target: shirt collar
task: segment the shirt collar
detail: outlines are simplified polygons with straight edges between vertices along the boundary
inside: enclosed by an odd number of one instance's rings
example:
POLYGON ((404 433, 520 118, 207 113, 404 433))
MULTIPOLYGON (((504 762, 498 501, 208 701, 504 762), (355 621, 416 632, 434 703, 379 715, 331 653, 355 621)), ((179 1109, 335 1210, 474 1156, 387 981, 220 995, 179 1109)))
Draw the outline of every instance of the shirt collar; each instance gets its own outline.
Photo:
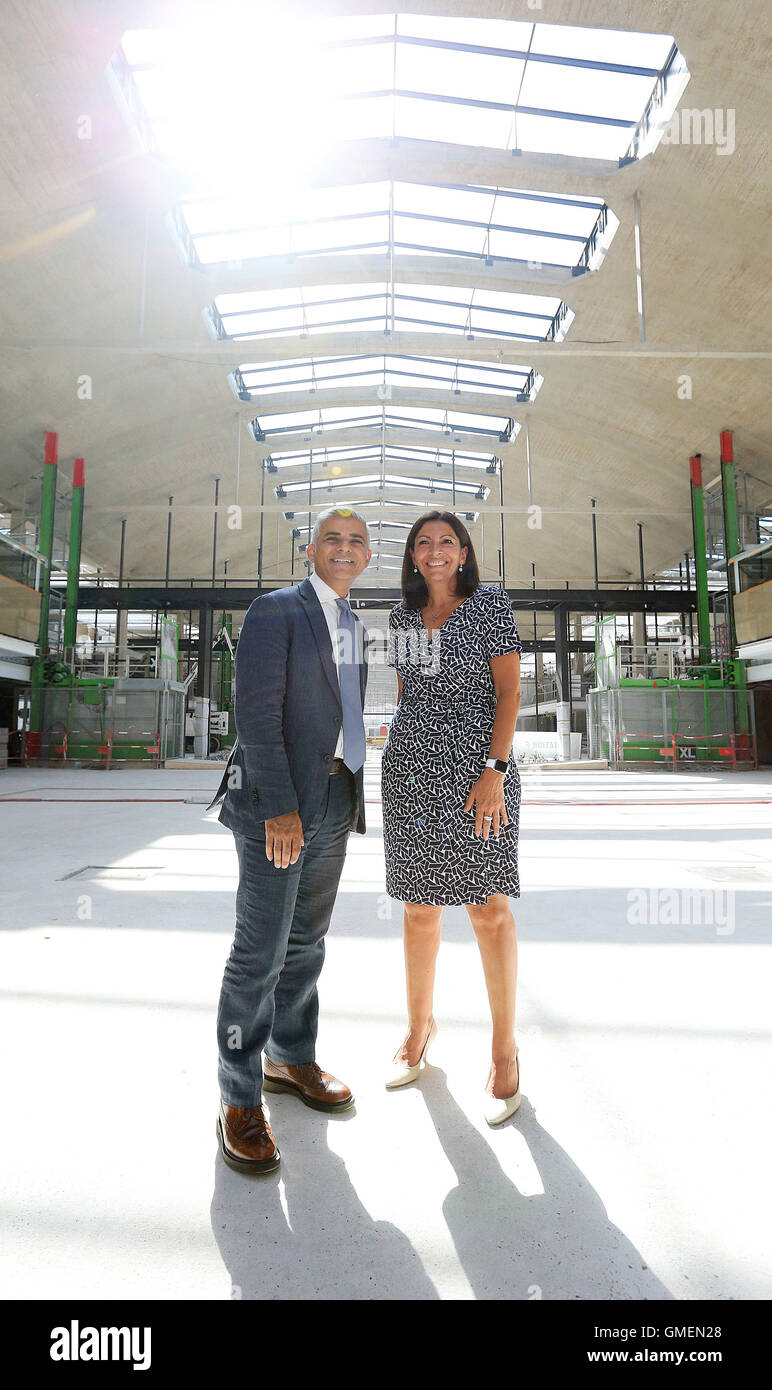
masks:
POLYGON ((309 575, 309 579, 320 601, 328 603, 336 603, 341 596, 319 576, 315 570, 309 575))

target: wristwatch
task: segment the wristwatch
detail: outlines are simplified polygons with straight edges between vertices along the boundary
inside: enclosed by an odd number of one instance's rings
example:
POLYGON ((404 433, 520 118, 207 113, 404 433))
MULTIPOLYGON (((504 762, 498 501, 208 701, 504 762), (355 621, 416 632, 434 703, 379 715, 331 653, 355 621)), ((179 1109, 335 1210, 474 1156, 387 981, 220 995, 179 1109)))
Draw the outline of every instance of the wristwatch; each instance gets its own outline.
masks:
POLYGON ((508 769, 508 762, 504 760, 496 758, 489 758, 486 763, 486 767, 494 768, 498 773, 506 773, 508 769))

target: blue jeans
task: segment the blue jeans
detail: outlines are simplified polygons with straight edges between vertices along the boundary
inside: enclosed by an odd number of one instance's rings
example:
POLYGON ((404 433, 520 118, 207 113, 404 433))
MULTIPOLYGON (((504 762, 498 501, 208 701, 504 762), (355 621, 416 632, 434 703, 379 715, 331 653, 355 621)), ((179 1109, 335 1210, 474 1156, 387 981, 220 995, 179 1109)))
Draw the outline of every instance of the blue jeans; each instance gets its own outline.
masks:
POLYGON ((347 768, 330 777, 320 824, 304 830, 304 845, 295 864, 280 870, 266 857, 265 826, 255 838, 234 834, 240 869, 234 939, 224 973, 217 1020, 219 1058, 218 1079, 224 1103, 246 1108, 261 1105, 263 1049, 274 1062, 297 1065, 314 1060, 318 1021, 317 981, 324 961, 324 939, 332 913, 355 812, 355 782, 347 768))

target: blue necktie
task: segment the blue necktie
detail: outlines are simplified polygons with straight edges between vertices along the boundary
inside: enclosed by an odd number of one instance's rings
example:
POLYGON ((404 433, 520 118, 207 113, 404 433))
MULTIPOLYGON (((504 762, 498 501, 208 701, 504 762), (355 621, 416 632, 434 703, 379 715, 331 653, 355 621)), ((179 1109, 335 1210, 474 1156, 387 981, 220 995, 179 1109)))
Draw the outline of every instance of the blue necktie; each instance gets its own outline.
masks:
POLYGON ((338 627, 338 668, 343 716, 344 763, 353 773, 363 766, 366 756, 366 747, 360 688, 360 674, 357 647, 357 624, 347 599, 337 598, 336 603, 340 611, 338 627), (348 634, 347 638, 343 637, 344 632, 348 634))

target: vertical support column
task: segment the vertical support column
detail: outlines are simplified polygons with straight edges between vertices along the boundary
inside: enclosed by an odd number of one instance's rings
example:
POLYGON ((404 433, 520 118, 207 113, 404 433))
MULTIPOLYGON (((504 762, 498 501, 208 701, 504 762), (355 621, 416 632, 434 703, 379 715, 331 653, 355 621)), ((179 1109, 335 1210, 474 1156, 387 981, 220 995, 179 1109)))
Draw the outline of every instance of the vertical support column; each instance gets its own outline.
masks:
POLYGON ((728 595, 728 640, 729 656, 734 657, 736 650, 736 637, 730 560, 740 552, 736 485, 733 454, 733 431, 725 430, 720 432, 720 459, 723 508, 723 523, 728 595))
POLYGON ((720 432, 720 451, 725 550, 727 574, 727 608, 729 657, 735 662, 736 712, 737 731, 746 734, 750 731, 752 718, 749 708, 750 702, 747 695, 747 675, 745 663, 737 659, 737 639, 734 606, 733 579, 730 561, 740 550, 736 481, 733 454, 733 431, 725 430, 720 432))
POLYGON ((636 271, 636 289, 639 335, 639 340, 642 344, 645 340, 645 322, 643 277, 642 262, 642 246, 639 191, 636 189, 633 196, 634 218, 634 236, 636 271))
POLYGON ((50 602, 50 584, 53 548, 57 474, 58 468, 58 433, 46 433, 45 460, 41 499, 40 532, 38 548, 44 560, 41 576, 41 604, 39 637, 40 655, 45 658, 48 646, 48 633, 50 602))
POLYGON ((690 485, 697 596, 699 655, 700 664, 709 664, 711 657, 706 551, 705 523, 702 484, 701 453, 690 457, 690 485))
MULTIPOLYGON (((538 635, 537 614, 534 606, 533 618, 534 662, 534 688, 535 722, 536 732, 539 728, 539 684, 543 677, 543 668, 542 653, 537 649, 538 635)), ((536 589, 535 573, 536 567, 535 562, 532 562, 532 589, 536 589)))
POLYGON ((594 584, 596 595, 596 604, 595 613, 596 623, 600 618, 600 607, 598 599, 599 587, 598 553, 597 544, 596 498, 591 496, 592 514, 593 563, 594 565, 594 584))
POLYGON ((69 545, 67 573, 66 600, 63 646, 66 653, 71 650, 74 657, 77 629, 77 615, 83 520, 85 475, 84 458, 74 459, 69 545))
POLYGON ((220 478, 218 475, 215 479, 214 511, 213 532, 212 565, 212 587, 214 588, 216 581, 216 566, 217 544, 218 518, 219 492, 219 486, 220 478))
MULTIPOLYGON (((224 644, 220 659, 220 677, 219 710, 230 710, 232 691, 232 662, 231 655, 226 642, 224 644)), ((221 616, 221 626, 232 638, 232 617, 230 613, 223 612, 221 616)))
POLYGON ((128 614, 121 604, 121 597, 123 585, 125 552, 125 543, 127 519, 123 518, 121 522, 121 534, 118 587, 118 600, 116 610, 115 651, 116 674, 119 659, 123 654, 124 647, 127 643, 127 633, 128 629, 127 620, 128 614))
POLYGON ((33 664, 31 673, 30 732, 40 733, 42 726, 42 692, 44 663, 47 654, 50 601, 50 584, 53 548, 58 460, 58 433, 47 432, 45 443, 44 468, 41 495, 40 529, 37 548, 43 558, 40 570, 40 582, 41 604, 38 640, 38 656, 33 664))
MULTIPOLYGON (((638 530, 639 565, 640 581, 640 586, 642 593, 646 593, 643 542, 643 523, 635 522, 638 530)), ((641 615, 642 625, 642 640, 641 644, 644 649, 644 659, 646 674, 648 671, 646 662, 647 650, 647 628, 646 613, 644 609, 641 615)), ((639 641, 637 631, 634 645, 638 645, 639 641)))
POLYGON ((211 693, 212 651, 213 629, 213 612, 211 606, 202 604, 199 610, 198 666, 196 681, 196 695, 210 699, 211 693))
MULTIPOLYGON (((687 609, 688 641, 690 655, 693 654, 694 640, 692 610, 690 605, 687 609)), ((691 585, 690 558, 687 551, 684 555, 685 573, 685 586, 688 595, 691 585)))
POLYGON ((97 594, 95 600, 94 625, 94 635, 92 651, 92 662, 95 662, 97 657, 98 643, 99 597, 99 591, 101 575, 101 569, 97 566, 96 577, 96 586, 97 594))
POLYGON ((165 576, 165 587, 169 588, 170 570, 171 536, 172 536, 172 519, 173 495, 169 495, 169 507, 167 523, 167 536, 166 553, 165 576))
POLYGON ((501 563, 500 567, 501 573, 501 584, 504 589, 506 587, 505 564, 505 539, 504 516, 503 508, 504 504, 503 483, 503 465, 501 460, 498 460, 499 466, 500 516, 500 529, 501 563))
POLYGON ((562 759, 567 761, 570 757, 571 704, 570 699, 570 657, 568 645, 568 616, 566 606, 560 605, 554 611, 555 650, 557 698, 557 729, 562 759))
MULTIPOLYGON (((262 591, 263 553, 264 521, 265 487, 265 460, 261 460, 261 486, 260 509, 260 520, 258 554, 258 592, 262 591)), ((278 569, 278 548, 276 555, 278 569)))
POLYGON ((572 621, 572 632, 573 640, 577 645, 571 662, 571 666, 573 674, 577 674, 581 677, 584 672, 584 654, 581 648, 578 644, 582 642, 582 626, 580 614, 575 614, 572 621))

